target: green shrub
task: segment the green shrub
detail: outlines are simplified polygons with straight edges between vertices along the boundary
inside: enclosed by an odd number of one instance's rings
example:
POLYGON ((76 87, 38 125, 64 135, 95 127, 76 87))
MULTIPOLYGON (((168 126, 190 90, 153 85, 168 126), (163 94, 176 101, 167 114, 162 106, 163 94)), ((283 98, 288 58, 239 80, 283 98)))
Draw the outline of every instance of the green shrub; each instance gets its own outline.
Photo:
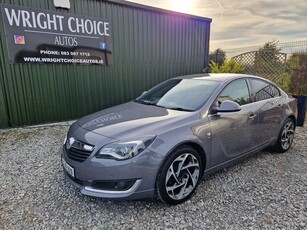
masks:
POLYGON ((244 70, 243 64, 235 62, 234 59, 230 58, 229 60, 225 60, 223 64, 220 66, 218 66, 214 61, 210 61, 212 62, 208 65, 211 67, 211 72, 214 73, 242 73, 244 70))
POLYGON ((285 72, 286 73, 281 74, 280 79, 279 78, 278 82, 275 82, 278 86, 282 88, 285 92, 290 93, 291 93, 291 77, 289 73, 285 72))

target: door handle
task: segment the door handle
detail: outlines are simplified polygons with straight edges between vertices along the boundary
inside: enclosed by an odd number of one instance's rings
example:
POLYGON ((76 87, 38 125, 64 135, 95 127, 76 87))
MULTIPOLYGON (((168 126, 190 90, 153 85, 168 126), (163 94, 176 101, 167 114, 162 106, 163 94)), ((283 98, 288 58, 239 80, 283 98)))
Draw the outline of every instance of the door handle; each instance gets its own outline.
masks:
POLYGON ((253 119, 258 115, 254 114, 250 114, 248 118, 251 119, 253 119))

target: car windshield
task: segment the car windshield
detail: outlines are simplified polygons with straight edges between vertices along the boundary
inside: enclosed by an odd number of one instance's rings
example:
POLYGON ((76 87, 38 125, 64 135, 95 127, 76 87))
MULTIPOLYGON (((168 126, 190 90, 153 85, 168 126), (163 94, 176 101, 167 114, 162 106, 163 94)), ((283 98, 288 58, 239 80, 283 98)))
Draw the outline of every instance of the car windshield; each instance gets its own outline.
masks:
POLYGON ((194 111, 200 108, 204 104, 215 89, 218 86, 219 82, 214 81, 210 80, 188 79, 173 79, 164 82, 156 86, 136 99, 135 102, 144 104, 153 105, 166 108, 171 109, 186 111, 194 111))

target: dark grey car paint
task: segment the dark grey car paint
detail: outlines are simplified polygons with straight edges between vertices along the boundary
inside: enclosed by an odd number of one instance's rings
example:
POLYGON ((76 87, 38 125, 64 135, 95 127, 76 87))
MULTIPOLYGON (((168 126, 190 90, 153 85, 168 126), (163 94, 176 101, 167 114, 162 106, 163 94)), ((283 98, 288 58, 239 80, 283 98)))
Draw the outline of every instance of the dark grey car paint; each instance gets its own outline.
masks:
MULTIPOLYGON (((111 198, 123 198, 136 199, 154 196, 156 177, 164 159, 177 147, 185 143, 189 143, 199 147, 204 155, 205 163, 205 174, 211 173, 232 163, 247 155, 254 153, 274 143, 284 121, 290 116, 295 116, 295 106, 292 98, 290 98, 281 90, 281 97, 261 101, 241 106, 241 110, 237 112, 210 114, 213 103, 221 90, 230 82, 236 79, 247 77, 242 75, 221 75, 217 77, 205 76, 205 78, 221 81, 220 85, 210 97, 200 110, 189 112, 173 110, 154 106, 139 104, 133 101, 98 112, 80 119, 72 125, 68 133, 67 138, 73 137, 78 140, 95 146, 93 153, 83 162, 76 162, 70 159, 64 154, 65 161, 75 169, 76 178, 85 182, 82 186, 76 183, 67 177, 70 182, 80 188, 81 192, 87 195, 111 198), (147 135, 156 135, 154 142, 140 154, 128 160, 120 161, 109 159, 99 159, 93 156, 106 144, 120 140, 129 140, 147 135), (141 184, 133 194, 112 196, 98 194, 85 191, 84 187, 87 182, 94 181, 132 179, 142 179, 141 184)), ((201 78, 205 75, 183 76, 183 78, 201 78)))

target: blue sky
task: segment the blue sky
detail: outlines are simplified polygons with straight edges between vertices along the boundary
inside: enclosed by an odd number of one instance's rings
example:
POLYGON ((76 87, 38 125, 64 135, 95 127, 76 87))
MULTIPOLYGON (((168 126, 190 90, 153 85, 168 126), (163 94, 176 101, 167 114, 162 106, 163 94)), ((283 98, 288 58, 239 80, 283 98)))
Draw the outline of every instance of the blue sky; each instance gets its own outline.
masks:
POLYGON ((137 3, 186 13, 206 17, 212 18, 210 50, 218 48, 227 49, 248 46, 260 46, 269 41, 275 39, 281 42, 286 42, 300 40, 307 40, 307 0, 297 0, 293 1, 279 0, 129 0, 137 3))

